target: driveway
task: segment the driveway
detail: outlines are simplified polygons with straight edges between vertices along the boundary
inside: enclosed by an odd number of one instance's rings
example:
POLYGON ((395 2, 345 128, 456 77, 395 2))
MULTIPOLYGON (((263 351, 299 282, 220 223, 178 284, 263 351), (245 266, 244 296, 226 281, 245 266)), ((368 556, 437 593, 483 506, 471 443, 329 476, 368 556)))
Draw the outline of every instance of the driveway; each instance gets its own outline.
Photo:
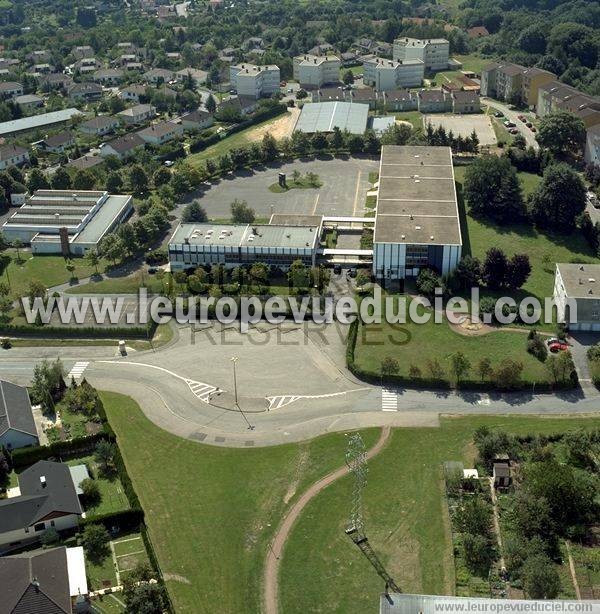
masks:
POLYGON ((519 131, 524 137, 528 146, 530 146, 537 150, 539 149, 539 145, 535 137, 536 136, 517 116, 521 114, 529 115, 529 112, 522 113, 524 112, 514 110, 504 103, 482 96, 481 101, 488 106, 503 113, 506 119, 514 123, 519 131))

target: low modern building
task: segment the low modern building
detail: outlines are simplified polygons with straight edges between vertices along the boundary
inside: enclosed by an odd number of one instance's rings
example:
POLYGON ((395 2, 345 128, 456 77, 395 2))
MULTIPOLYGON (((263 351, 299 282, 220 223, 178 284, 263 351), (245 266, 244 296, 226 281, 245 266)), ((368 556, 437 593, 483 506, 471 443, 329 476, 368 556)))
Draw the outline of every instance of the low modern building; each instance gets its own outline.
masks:
POLYGON ((72 529, 77 527, 83 511, 67 464, 42 460, 21 472, 18 479, 19 495, 0 500, 0 552, 6 552, 38 541, 46 530, 53 529, 57 531, 72 529))
POLYGON ((442 113, 451 111, 452 107, 452 102, 449 94, 441 89, 432 89, 430 90, 424 89, 419 91, 417 95, 418 105, 418 110, 422 113, 442 113))
POLYGON ((96 249, 99 241, 127 218, 133 210, 133 198, 128 195, 110 195, 106 192, 97 191, 37 190, 34 194, 28 197, 25 202, 3 225, 2 230, 7 240, 11 241, 18 239, 31 245, 32 253, 53 253, 80 256, 90 249, 96 249))
POLYGON ((230 66, 230 81, 232 89, 234 89, 238 95, 247 96, 254 98, 267 97, 280 90, 280 70, 278 66, 272 65, 257 66, 253 64, 245 63, 230 66))
POLYGON ((600 331, 600 265, 591 264, 557 263, 555 273, 554 292, 553 296, 557 306, 557 321, 565 323, 570 331, 600 331))
POLYGON ((162 121, 151 125, 137 133, 139 137, 141 137, 144 142, 153 145, 158 146, 180 137, 183 133, 183 127, 180 123, 176 123, 171 121, 162 121))
POLYGON ((445 39, 417 39, 404 37, 395 40, 393 46, 393 57, 394 61, 419 60, 423 62, 427 71, 438 71, 448 69, 449 53, 449 41, 445 39))
POLYGON ((169 241, 169 259, 171 270, 183 270, 203 265, 222 264, 231 267, 259 262, 287 269, 295 260, 301 260, 308 266, 314 266, 319 245, 321 227, 319 223, 315 225, 243 224, 225 225, 192 223, 179 225, 169 241))
POLYGON ((2 612, 9 614, 21 614, 25 612, 55 614, 77 614, 91 611, 87 598, 88 590, 83 547, 79 546, 69 548, 63 546, 46 550, 36 550, 7 556, 0 558, 0 584, 3 588, 2 612))
POLYGON ((39 446, 39 439, 28 392, 26 387, 19 386, 0 379, 0 448, 4 447, 9 450, 30 446, 39 446))
POLYGON ((336 55, 325 55, 321 56, 306 54, 293 58, 293 78, 300 83, 301 87, 313 89, 329 83, 336 83, 340 81, 340 73, 341 61, 336 55))
POLYGON ((365 131, 367 126, 369 107, 365 104, 356 104, 348 102, 324 102, 320 103, 313 103, 304 105, 294 130, 311 134, 317 132, 332 132, 336 127, 343 131, 362 135, 365 131))
POLYGON ((0 147, 0 170, 4 170, 12 166, 20 166, 29 162, 29 153, 27 149, 17 145, 4 145, 0 147))
POLYGON ((400 61, 391 60, 378 57, 374 57, 367 60, 363 63, 363 83, 368 86, 372 86, 377 91, 386 91, 409 87, 417 87, 421 85, 424 77, 425 69, 425 65, 422 60, 410 58, 400 61))
POLYGON ((417 276, 422 267, 432 267, 446 275, 456 267, 462 252, 462 241, 451 151, 449 147, 419 146, 383 146, 381 154, 373 252, 373 275, 379 279, 397 280, 417 276))
POLYGON ((70 108, 62 110, 48 113, 40 114, 28 117, 0 123, 0 137, 5 137, 16 134, 23 133, 40 128, 45 128, 69 122, 74 117, 82 115, 80 111, 74 108, 70 108))

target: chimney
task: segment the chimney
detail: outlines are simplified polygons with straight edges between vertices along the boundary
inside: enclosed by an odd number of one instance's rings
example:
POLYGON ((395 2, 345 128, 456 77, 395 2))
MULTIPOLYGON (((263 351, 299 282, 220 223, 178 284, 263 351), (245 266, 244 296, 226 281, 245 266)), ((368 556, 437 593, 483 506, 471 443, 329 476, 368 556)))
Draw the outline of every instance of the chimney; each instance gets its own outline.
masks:
POLYGON ((46 488, 47 484, 46 477, 44 476, 40 476, 40 480, 41 486, 42 488, 46 488))

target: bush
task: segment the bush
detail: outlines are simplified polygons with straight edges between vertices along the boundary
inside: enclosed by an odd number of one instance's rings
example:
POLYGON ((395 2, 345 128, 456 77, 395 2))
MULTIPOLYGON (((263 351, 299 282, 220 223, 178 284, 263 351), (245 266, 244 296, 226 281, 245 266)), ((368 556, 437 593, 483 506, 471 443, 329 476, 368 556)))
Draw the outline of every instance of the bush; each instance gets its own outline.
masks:
POLYGON ((527 558, 522 568, 522 576, 524 588, 528 597, 532 599, 555 599, 558 595, 561 587, 559 574, 552 562, 547 556, 541 554, 537 554, 527 558))
POLYGON ((110 536, 106 528, 99 524, 92 523, 85 526, 81 535, 81 544, 90 560, 94 562, 100 562, 109 555, 110 549, 108 544, 110 540, 110 536))
POLYGON ((152 251, 147 254, 145 260, 148 265, 153 266, 159 266, 168 263, 168 255, 166 250, 162 249, 157 249, 152 251))
POLYGON ((534 331, 530 331, 533 333, 530 337, 527 342, 527 352, 531 354, 535 357, 542 362, 544 362, 548 355, 548 350, 546 345, 540 336, 534 331))

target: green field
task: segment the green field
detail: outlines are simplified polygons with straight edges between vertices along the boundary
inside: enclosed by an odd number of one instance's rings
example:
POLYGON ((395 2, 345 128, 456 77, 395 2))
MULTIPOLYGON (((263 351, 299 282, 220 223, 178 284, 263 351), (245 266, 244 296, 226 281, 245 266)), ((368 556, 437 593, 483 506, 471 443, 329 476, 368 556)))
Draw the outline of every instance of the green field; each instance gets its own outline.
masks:
MULTIPOLYGON (((441 465, 446 460, 464 461, 466 467, 472 466, 475 455, 471 440, 473 431, 482 424, 504 428, 516 433, 552 433, 585 426, 596 429, 600 424, 599 418, 579 419, 561 418, 479 417, 441 419, 441 428, 419 428, 396 429, 386 449, 377 457, 369 462, 369 472, 363 498, 366 530, 372 546, 403 591, 409 593, 454 594, 454 568, 441 465)), ((281 610, 287 614, 310 612, 342 612, 348 614, 378 611, 379 596, 383 591, 383 584, 365 558, 344 533, 351 496, 352 479, 344 478, 320 493, 307 507, 293 530, 283 556, 280 579, 281 595, 281 610)))
POLYGON ((403 112, 397 112, 393 114, 397 120, 408 122, 412 125, 414 130, 423 129, 423 118, 422 114, 418 111, 405 111, 403 112))
MULTIPOLYGON (((151 538, 157 553, 170 595, 178 612, 254 612, 260 609, 260 585, 268 544, 283 513, 305 488, 323 475, 343 464, 346 441, 344 434, 328 435, 306 443, 259 449, 230 449, 207 446, 174 436, 158 428, 145 418, 136 404, 130 398, 112 393, 101 393, 111 425, 115 429, 126 465, 145 512, 151 538)), ((365 432, 365 443, 370 446, 377 438, 380 431, 373 429, 365 432)))
POLYGON ((463 64, 462 70, 467 71, 472 71, 478 74, 480 74, 483 67, 490 63, 491 60, 472 54, 467 55, 456 55, 452 56, 463 64))
POLYGON ((166 276, 163 283, 157 276, 139 272, 125 277, 105 277, 98 281, 91 281, 87 284, 77 285, 69 289, 69 294, 134 294, 138 291, 140 287, 146 287, 148 291, 157 293, 163 291, 163 284, 166 288, 168 281, 166 276))

